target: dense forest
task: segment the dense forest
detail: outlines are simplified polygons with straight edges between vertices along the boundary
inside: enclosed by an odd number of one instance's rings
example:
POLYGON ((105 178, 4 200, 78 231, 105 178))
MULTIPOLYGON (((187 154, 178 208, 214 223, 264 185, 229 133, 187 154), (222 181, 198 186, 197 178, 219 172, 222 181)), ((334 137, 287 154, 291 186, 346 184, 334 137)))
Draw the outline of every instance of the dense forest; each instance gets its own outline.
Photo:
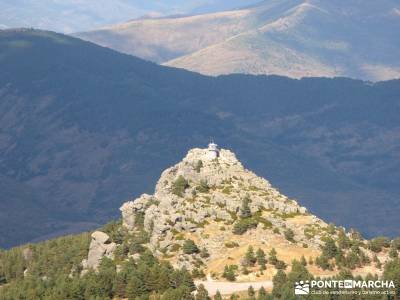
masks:
MULTIPOLYGON (((63 237, 35 244, 26 245, 7 250, 0 251, 0 300, 33 299, 118 299, 141 300, 149 299, 160 300, 211 300, 203 285, 195 286, 194 279, 200 276, 194 271, 190 272, 185 269, 175 269, 165 260, 155 258, 146 247, 148 236, 144 230, 133 233, 126 232, 122 227, 120 222, 111 222, 100 229, 109 235, 112 241, 119 243, 114 259, 104 257, 97 271, 82 272, 82 260, 87 256, 90 240, 90 233, 63 237)), ((314 263, 323 267, 328 261, 340 267, 340 273, 331 279, 379 280, 377 275, 369 275, 365 278, 352 276, 351 270, 363 263, 360 249, 367 247, 377 253, 389 247, 393 250, 390 259, 385 265, 380 267, 384 273, 379 279, 394 280, 396 288, 394 292, 398 295, 380 296, 375 295, 347 296, 343 295, 333 298, 347 300, 398 299, 400 295, 400 259, 398 255, 400 240, 396 239, 389 244, 387 239, 380 237, 365 243, 356 238, 349 239, 343 236, 336 241, 327 239, 321 250, 321 255, 315 263, 303 259, 299 261, 293 260, 291 268, 281 267, 274 277, 272 291, 267 291, 262 287, 258 292, 251 288, 245 293, 222 296, 218 293, 212 299, 280 300, 295 300, 294 289, 295 281, 317 279, 307 269, 307 265, 314 263), (344 249, 351 249, 351 264, 347 263, 343 253, 344 249)), ((268 257, 262 255, 262 265, 277 258, 274 253, 270 252, 268 257)), ((310 295, 303 299, 334 299, 329 296, 310 295)), ((229 277, 228 270, 224 270, 224 277, 232 281, 236 280, 234 272, 229 277)), ((260 262, 260 254, 255 255, 252 250, 245 255, 254 257, 254 261, 260 262)), ((329 262, 325 267, 330 268, 329 262)))

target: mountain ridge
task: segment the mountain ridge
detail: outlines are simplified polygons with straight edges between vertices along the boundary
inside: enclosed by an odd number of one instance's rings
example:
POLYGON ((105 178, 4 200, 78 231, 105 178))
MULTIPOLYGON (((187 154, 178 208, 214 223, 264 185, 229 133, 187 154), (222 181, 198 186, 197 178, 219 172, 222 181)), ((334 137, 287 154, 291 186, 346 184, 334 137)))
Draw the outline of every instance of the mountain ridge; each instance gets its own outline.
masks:
POLYGON ((400 77, 400 66, 396 64, 395 53, 399 52, 400 41, 392 33, 400 28, 397 3, 389 0, 378 6, 370 0, 361 7, 356 0, 344 7, 338 2, 288 0, 286 1, 263 1, 259 4, 236 10, 228 11, 219 14, 230 15, 234 23, 229 25, 224 17, 218 17, 218 13, 198 15, 193 17, 171 18, 154 22, 137 20, 123 25, 111 26, 98 31, 77 33, 76 36, 122 52, 167 65, 186 69, 213 76, 234 73, 263 74, 276 74, 297 78, 313 76, 325 76, 329 77, 342 76, 374 81, 386 80, 400 77), (373 42, 369 37, 374 36, 373 42))

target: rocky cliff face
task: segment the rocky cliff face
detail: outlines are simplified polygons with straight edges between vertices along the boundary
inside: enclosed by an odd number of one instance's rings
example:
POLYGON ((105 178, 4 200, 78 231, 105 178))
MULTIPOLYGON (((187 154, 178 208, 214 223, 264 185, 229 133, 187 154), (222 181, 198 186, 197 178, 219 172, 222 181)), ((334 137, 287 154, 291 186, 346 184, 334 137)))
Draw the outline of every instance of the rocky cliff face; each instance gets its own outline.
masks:
POLYGON ((306 220, 305 225, 310 224, 323 227, 327 225, 314 216, 308 214, 306 208, 301 206, 294 200, 288 198, 272 187, 269 182, 244 168, 233 152, 224 149, 219 152, 219 158, 211 159, 208 149, 192 149, 181 162, 163 172, 157 184, 153 195, 144 194, 137 199, 124 203, 121 208, 123 220, 123 226, 130 231, 134 231, 138 222, 138 218, 142 219, 144 229, 150 236, 149 247, 157 256, 175 258, 171 261, 176 265, 191 268, 193 259, 201 259, 199 254, 195 255, 191 254, 184 258, 185 254, 183 248, 184 240, 191 238, 196 241, 198 247, 205 250, 210 256, 206 260, 211 260, 225 254, 224 245, 231 240, 235 239, 232 232, 238 229, 243 237, 249 234, 258 236, 258 240, 280 235, 275 228, 284 228, 293 230, 296 234, 296 239, 316 248, 319 244, 318 236, 309 239, 304 236, 304 232, 300 230, 298 224, 284 221, 285 219, 298 217, 306 220), (242 221, 244 229, 240 229, 240 223, 244 218, 244 213, 251 224, 242 221), (248 206, 249 211, 244 212, 244 206, 248 206))

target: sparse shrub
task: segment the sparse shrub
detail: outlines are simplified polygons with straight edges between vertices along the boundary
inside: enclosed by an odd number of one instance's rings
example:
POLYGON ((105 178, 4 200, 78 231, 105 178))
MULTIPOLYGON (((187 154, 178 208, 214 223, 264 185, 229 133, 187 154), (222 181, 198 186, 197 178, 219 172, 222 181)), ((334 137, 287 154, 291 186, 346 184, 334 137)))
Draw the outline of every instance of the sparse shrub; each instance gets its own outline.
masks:
POLYGON ((195 278, 204 278, 206 277, 203 271, 204 270, 202 270, 198 268, 194 268, 192 272, 192 277, 195 278))
POLYGON ((178 233, 177 235, 176 233, 175 240, 184 240, 184 235, 182 233, 178 233))
POLYGON ((183 245, 183 249, 182 247, 184 253, 186 254, 190 254, 199 253, 199 250, 197 246, 193 240, 188 239, 187 241, 186 239, 183 245))
POLYGON ((241 219, 235 222, 233 229, 233 233, 236 234, 240 235, 245 233, 248 230, 254 228, 256 228, 258 223, 257 222, 257 221, 252 218, 247 218, 245 219, 241 219))
POLYGON ((395 249, 400 250, 400 237, 393 239, 392 244, 392 245, 395 249))
POLYGON ((200 256, 203 258, 208 258, 210 255, 207 249, 205 248, 206 247, 202 248, 200 252, 200 256))
POLYGON ((370 240, 368 246, 369 249, 374 252, 378 253, 382 251, 382 248, 388 248, 390 245, 390 241, 387 237, 381 236, 370 240))
POLYGON ((255 220, 257 220, 259 224, 260 223, 264 225, 263 228, 264 229, 268 229, 272 228, 273 224, 268 220, 266 218, 259 216, 255 218, 257 219, 255 220))
POLYGON ((321 268, 321 269, 326 270, 330 268, 330 266, 328 258, 325 256, 322 255, 318 257, 315 260, 315 264, 321 268))
POLYGON ((179 197, 183 197, 183 195, 185 191, 189 186, 188 181, 181 175, 173 182, 172 187, 172 193, 178 196, 179 197))
POLYGON ((327 233, 331 235, 334 235, 336 232, 336 228, 334 224, 330 223, 326 228, 327 233))
POLYGON ((173 244, 171 248, 172 253, 173 252, 176 252, 180 250, 181 246, 178 244, 173 244))
POLYGON ((210 189, 210 188, 207 183, 207 182, 202 180, 198 186, 196 188, 197 191, 201 193, 208 193, 210 189))
POLYGON ((232 248, 239 247, 239 244, 237 242, 229 241, 231 242, 226 242, 225 245, 226 248, 232 248))
POLYGON ((197 173, 200 173, 202 166, 203 168, 203 164, 202 160, 198 160, 196 164, 195 169, 197 173))
POLYGON ((231 186, 227 186, 223 188, 222 193, 226 194, 227 195, 231 194, 233 187, 231 186))
POLYGON ((389 257, 393 259, 398 257, 398 252, 396 248, 392 246, 390 247, 389 256, 389 257))
POLYGON ((280 260, 278 260, 275 264, 275 268, 279 270, 287 269, 285 268, 287 267, 286 263, 280 260))
POLYGON ((294 242, 294 233, 292 229, 287 229, 284 231, 284 235, 287 240, 291 242, 294 242))
POLYGON ((355 251, 351 250, 345 257, 344 264, 344 266, 350 269, 353 269, 359 266, 361 266, 360 259, 358 255, 355 251))

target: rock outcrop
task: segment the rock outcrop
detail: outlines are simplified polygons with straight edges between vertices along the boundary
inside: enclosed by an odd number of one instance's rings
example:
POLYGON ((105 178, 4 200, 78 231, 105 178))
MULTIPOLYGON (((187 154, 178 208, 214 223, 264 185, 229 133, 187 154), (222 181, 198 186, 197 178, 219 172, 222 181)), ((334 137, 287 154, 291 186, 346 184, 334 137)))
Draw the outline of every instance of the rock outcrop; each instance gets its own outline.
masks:
MULTIPOLYGON (((120 209, 122 213, 123 225, 128 231, 135 231, 136 219, 139 214, 143 216, 143 227, 150 235, 149 247, 154 253, 159 254, 173 251, 182 246, 183 241, 176 238, 179 233, 201 232, 204 224, 214 221, 229 224, 233 224, 240 212, 244 199, 249 199, 248 203, 251 213, 255 214, 264 211, 270 211, 277 215, 298 214, 307 214, 306 208, 302 207, 294 200, 288 198, 272 187, 268 181, 259 177, 252 172, 244 168, 232 151, 220 149, 218 158, 214 159, 209 154, 207 149, 192 149, 181 162, 163 172, 156 186, 154 195, 145 194, 135 200, 124 203, 120 209)), ((210 244, 210 241, 204 241, 204 245, 210 244)), ((279 225, 278 219, 275 223, 279 225)))
POLYGON ((91 236, 92 239, 89 247, 88 258, 83 260, 82 264, 83 268, 82 274, 84 274, 90 269, 97 270, 103 257, 112 258, 115 250, 117 246, 116 243, 110 242, 110 238, 106 233, 99 231, 94 231, 91 236))

